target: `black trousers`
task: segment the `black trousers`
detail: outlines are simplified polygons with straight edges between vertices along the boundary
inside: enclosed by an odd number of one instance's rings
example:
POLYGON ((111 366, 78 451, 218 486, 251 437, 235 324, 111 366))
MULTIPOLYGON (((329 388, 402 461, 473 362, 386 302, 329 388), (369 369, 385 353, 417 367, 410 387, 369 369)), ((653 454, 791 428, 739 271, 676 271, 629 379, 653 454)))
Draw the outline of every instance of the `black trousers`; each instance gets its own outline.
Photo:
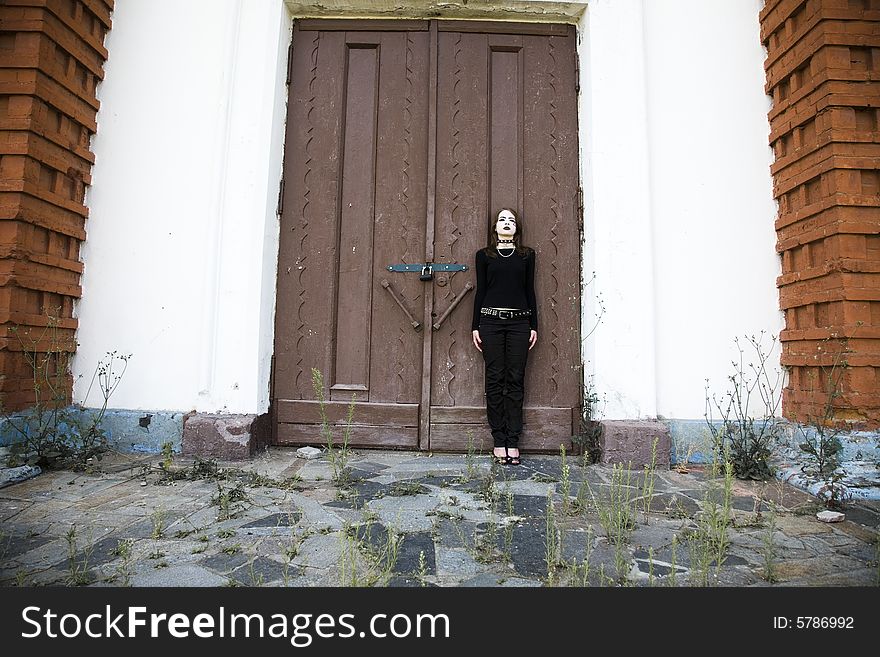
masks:
POLYGON ((529 347, 530 329, 528 318, 505 320, 483 316, 480 321, 479 330, 485 366, 485 387, 488 421, 493 437, 495 447, 517 448, 523 424, 524 379, 529 347))

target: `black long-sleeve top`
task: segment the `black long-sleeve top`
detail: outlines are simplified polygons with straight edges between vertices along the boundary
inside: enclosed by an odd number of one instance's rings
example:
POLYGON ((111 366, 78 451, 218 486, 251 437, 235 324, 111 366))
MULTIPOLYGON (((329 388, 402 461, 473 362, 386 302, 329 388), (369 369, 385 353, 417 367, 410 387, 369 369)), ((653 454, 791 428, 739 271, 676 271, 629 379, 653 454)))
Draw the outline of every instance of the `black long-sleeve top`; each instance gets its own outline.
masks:
POLYGON ((530 309, 529 323, 532 330, 537 330, 537 308, 534 285, 535 253, 534 249, 528 249, 527 254, 522 256, 515 252, 508 257, 499 256, 491 258, 481 248, 475 255, 477 281, 472 324, 472 330, 478 330, 481 317, 480 311, 482 307, 530 309))

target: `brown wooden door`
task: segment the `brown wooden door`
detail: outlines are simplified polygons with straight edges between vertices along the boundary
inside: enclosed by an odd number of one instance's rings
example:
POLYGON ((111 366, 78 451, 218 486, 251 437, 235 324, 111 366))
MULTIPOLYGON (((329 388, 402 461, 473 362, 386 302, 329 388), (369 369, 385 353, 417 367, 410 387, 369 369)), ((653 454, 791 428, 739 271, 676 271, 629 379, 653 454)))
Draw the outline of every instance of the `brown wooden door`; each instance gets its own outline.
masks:
POLYGON ((321 414, 312 385, 312 367, 322 371, 330 400, 324 405, 331 422, 342 424, 352 393, 357 397, 351 442, 363 446, 387 446, 456 451, 466 449, 469 433, 483 449, 492 446, 485 415, 482 357, 471 343, 475 251, 486 243, 490 213, 505 205, 521 212, 527 243, 536 249, 539 342, 529 355, 523 448, 550 451, 569 441, 580 404, 580 262, 577 211, 577 152, 575 42, 573 29, 566 26, 418 21, 297 21, 292 47, 279 264, 273 399, 278 444, 316 444, 321 414), (468 264, 467 272, 435 272, 432 281, 421 281, 417 272, 388 272, 388 264, 429 262, 468 264))

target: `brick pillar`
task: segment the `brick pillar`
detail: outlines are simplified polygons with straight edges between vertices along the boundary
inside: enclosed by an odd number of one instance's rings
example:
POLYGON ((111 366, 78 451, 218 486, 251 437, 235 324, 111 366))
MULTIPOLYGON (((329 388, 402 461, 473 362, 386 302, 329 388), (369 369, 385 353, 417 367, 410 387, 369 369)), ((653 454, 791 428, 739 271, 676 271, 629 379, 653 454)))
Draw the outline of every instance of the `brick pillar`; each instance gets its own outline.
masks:
MULTIPOLYGON (((110 17, 114 0, 4 0, 0 5, 0 204, 0 407, 5 411, 19 410, 34 403, 33 372, 22 350, 38 341, 36 353, 52 347, 46 326, 57 324, 56 342, 72 353, 77 322, 73 317, 74 299, 81 296, 79 248, 86 235, 84 195, 94 157, 90 150, 90 137, 96 130, 96 89, 107 55, 103 40, 111 25, 110 17)), ((65 390, 69 400, 71 381, 65 390)))
POLYGON ((783 275, 777 280, 785 322, 782 363, 792 369, 783 397, 783 414, 790 419, 805 420, 809 415, 821 417, 828 395, 823 382, 835 359, 845 348, 848 365, 840 381, 840 396, 833 400, 834 419, 856 428, 880 427, 880 131, 880 0, 768 0, 760 14, 762 40, 767 49, 766 88, 772 99, 770 143, 775 152, 774 193, 778 201, 777 248, 783 259, 783 275))

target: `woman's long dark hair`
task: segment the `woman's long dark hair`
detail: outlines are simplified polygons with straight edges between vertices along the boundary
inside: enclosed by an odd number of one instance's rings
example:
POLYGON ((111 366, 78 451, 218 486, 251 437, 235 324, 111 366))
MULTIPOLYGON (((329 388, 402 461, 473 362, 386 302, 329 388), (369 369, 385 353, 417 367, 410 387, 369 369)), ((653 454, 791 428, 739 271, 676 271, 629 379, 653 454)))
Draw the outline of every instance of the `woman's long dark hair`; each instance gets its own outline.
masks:
POLYGON ((510 212, 515 218, 517 228, 513 238, 516 253, 524 257, 533 250, 523 244, 523 226, 520 218, 516 212, 509 208, 500 208, 490 220, 491 224, 488 237, 487 245, 484 251, 488 257, 498 257, 497 247, 498 243, 498 238, 496 228, 498 222, 498 218, 501 212, 506 211, 510 212))

